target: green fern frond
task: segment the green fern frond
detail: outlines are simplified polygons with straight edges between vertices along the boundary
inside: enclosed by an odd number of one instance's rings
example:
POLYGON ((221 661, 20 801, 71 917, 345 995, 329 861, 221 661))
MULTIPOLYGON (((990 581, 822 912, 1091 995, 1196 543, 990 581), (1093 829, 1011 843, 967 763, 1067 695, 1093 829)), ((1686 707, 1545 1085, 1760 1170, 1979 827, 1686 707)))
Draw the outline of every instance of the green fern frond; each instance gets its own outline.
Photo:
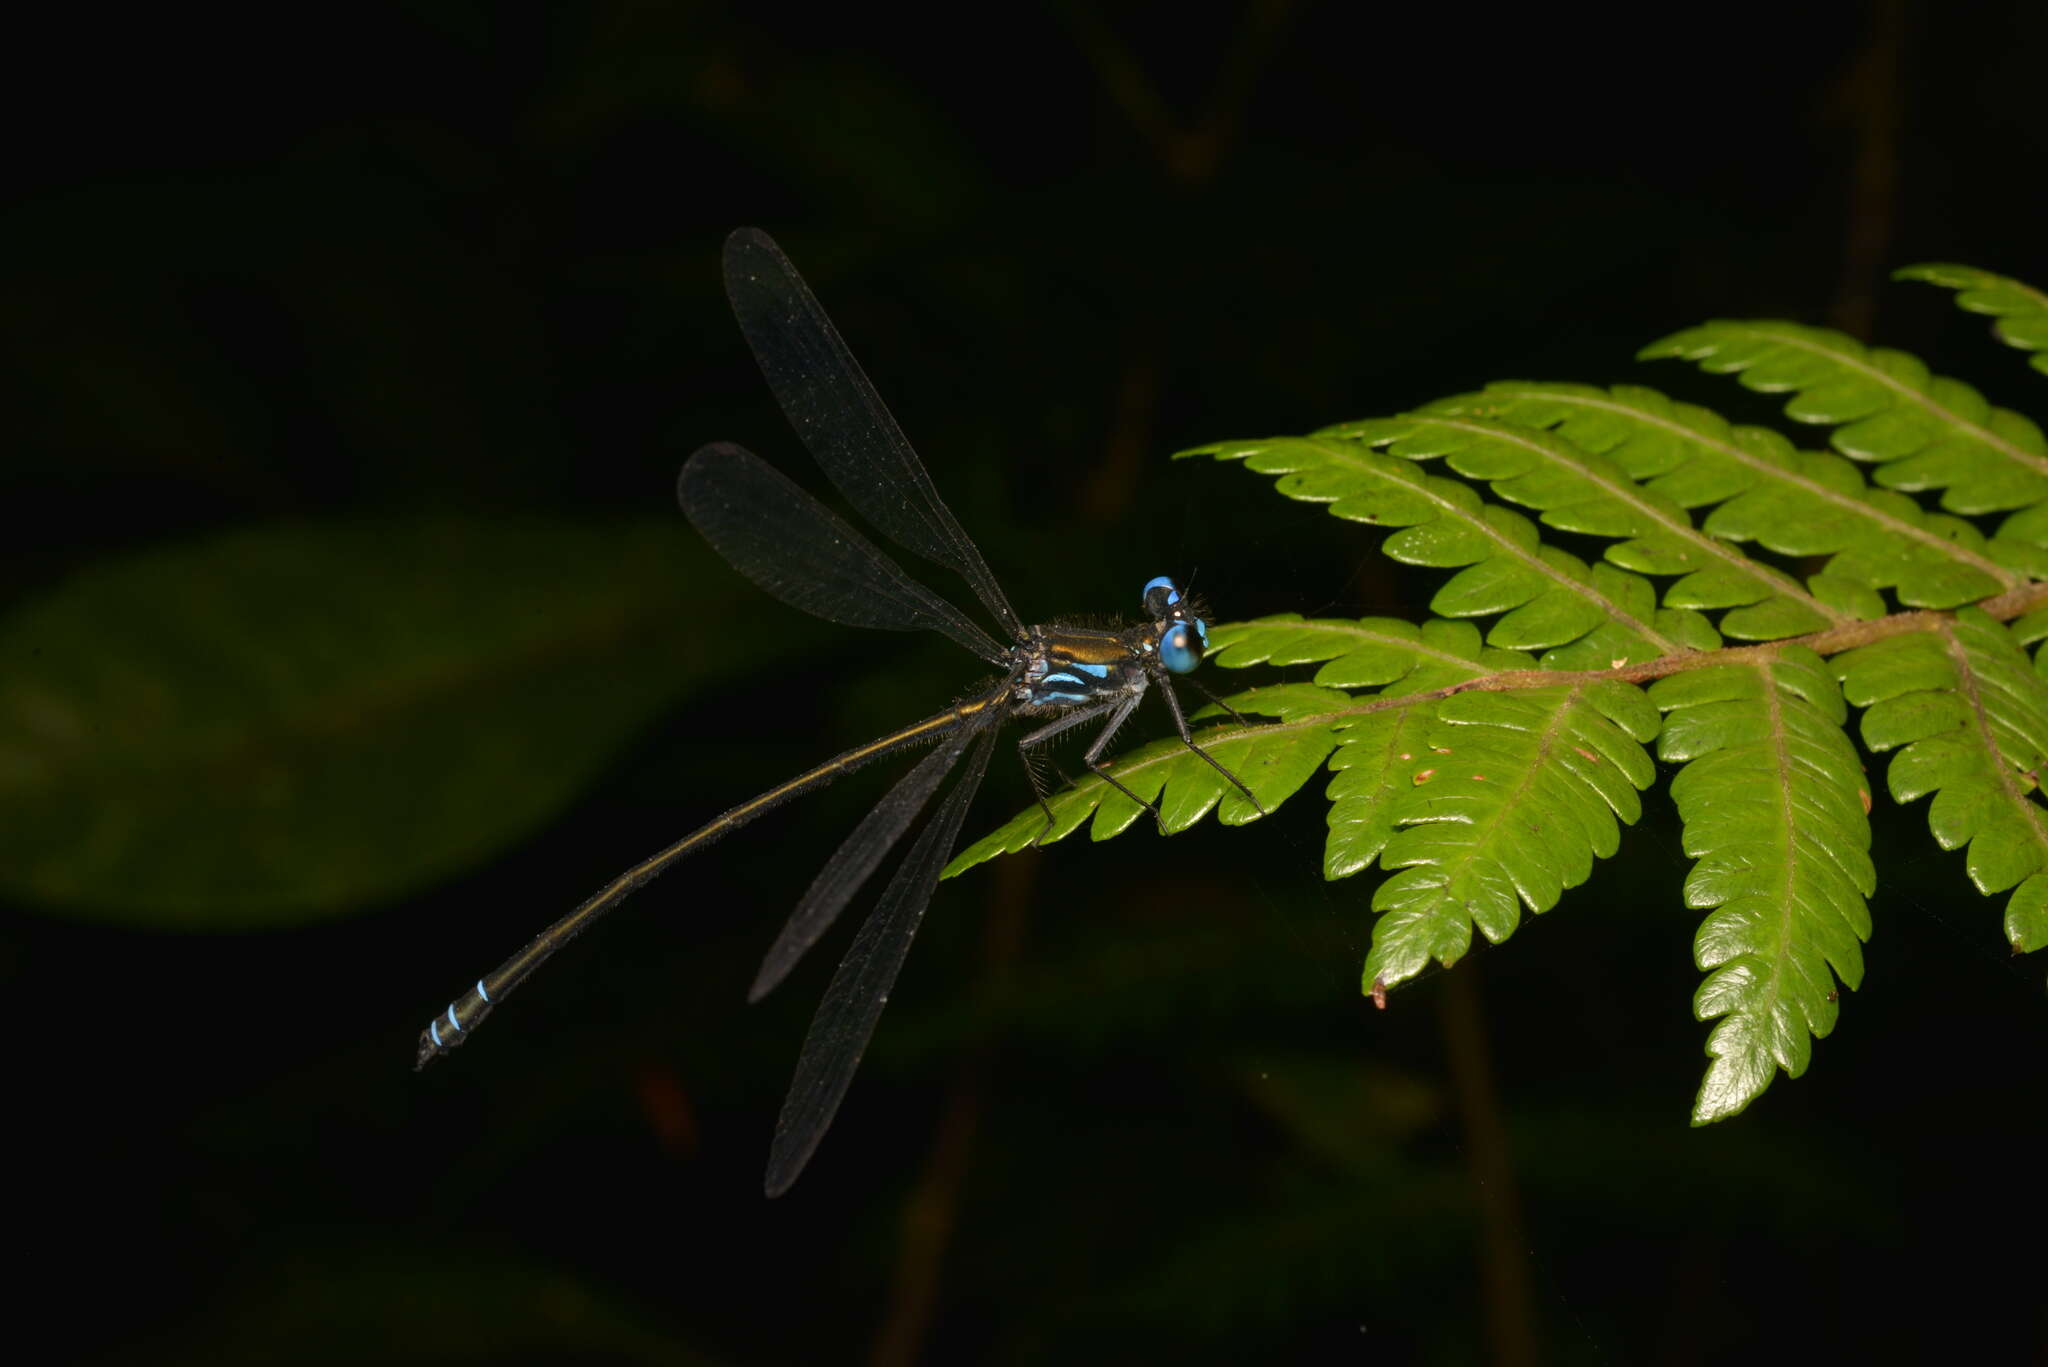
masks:
MULTIPOLYGON (((1905 495, 1869 487, 1855 467, 1838 456, 1797 451, 1783 435, 1767 428, 1734 425, 1708 410, 1639 386, 1598 387, 1557 383, 1503 382, 1431 405, 1429 411, 1470 413, 1553 433, 1582 449, 1606 457, 1646 489, 1686 509, 1713 506, 1700 531, 1718 543, 1753 541, 1782 556, 1830 556, 1825 568, 1805 581, 1810 598, 1842 617, 1864 620, 1883 615, 1882 589, 1911 606, 1952 607, 2019 587, 2031 573, 2048 573, 2048 527, 1989 543, 1963 519, 1926 512, 1905 495)), ((1669 539, 1635 538, 1610 547, 1608 558, 1638 573, 1682 576, 1665 592, 1664 603, 1673 608, 1735 608, 1718 623, 1722 634, 1745 640, 1778 639, 1812 630, 1804 603, 1783 599, 1748 600, 1754 581, 1735 576, 1718 560, 1703 568, 1697 549, 1669 539)))
MULTIPOLYGON (((1357 706, 1348 694, 1307 685, 1285 684, 1249 690, 1226 700, 1239 712, 1280 718, 1276 724, 1217 727, 1198 733, 1200 747, 1242 779, 1268 813, 1278 808, 1316 773, 1337 742, 1336 729, 1357 706)), ((1142 799, 1157 806, 1162 833, 1174 834, 1195 824, 1214 809, 1223 825, 1241 825, 1257 818, 1259 812, 1214 768, 1174 738, 1151 743, 1120 757, 1114 768, 1119 780, 1142 799)), ((1064 839, 1092 815, 1091 838, 1100 841, 1121 833, 1142 815, 1144 811, 1098 776, 1091 775, 1048 797, 1051 825, 1045 810, 1033 805, 984 838, 961 850, 941 873, 948 879, 994 856, 1064 839)))
POLYGON ((1486 635, 1488 643, 1507 649, 1576 648, 1544 658, 1556 667, 1585 667, 1714 648, 1719 641, 1698 615, 1659 609, 1648 582, 1604 564, 1590 567, 1576 556, 1542 543, 1534 523, 1511 510, 1483 503, 1470 485, 1422 473, 1412 464, 1342 438, 1318 436, 1217 444, 1177 453, 1177 458, 1200 456, 1244 460, 1248 468, 1279 477, 1279 492, 1301 501, 1327 503, 1335 516, 1400 530, 1382 544, 1383 554, 1407 564, 1461 569, 1431 600, 1431 610, 1449 618, 1502 615, 1486 635))
POLYGON ((1394 698, 1393 705, 1363 715, 1337 733, 1338 750, 1329 763, 1336 776, 1326 793, 1332 801, 1324 874, 1333 880, 1362 870, 1376 858, 1394 833, 1397 798, 1412 785, 1412 756, 1427 752, 1426 729, 1440 691, 1507 671, 1533 669, 1531 656, 1484 645, 1477 628, 1469 623, 1430 618, 1420 625, 1387 618, 1308 620, 1289 614, 1213 628, 1214 662, 1227 668, 1324 662, 1314 677, 1315 684, 1336 689, 1384 686, 1381 698, 1394 698))
MULTIPOLYGON (((1762 392, 1789 392, 1792 418, 1833 425, 1836 453, 1801 451, 1785 436, 1637 386, 1501 382, 1399 416, 1339 424, 1306 436, 1213 444, 1190 451, 1276 477, 1279 493, 1388 531, 1380 549, 1398 562, 1453 571, 1421 620, 1273 617, 1212 627, 1210 659, 1224 668, 1314 666, 1313 683, 1251 690, 1235 706, 1280 720, 1204 730, 1200 742, 1274 807, 1329 765, 1326 878, 1382 867, 1364 982, 1374 993, 1467 954, 1477 933, 1498 944, 1615 852, 1656 773, 1645 746, 1683 767, 1670 786, 1693 865, 1683 895, 1698 910, 1696 1017, 1713 1024, 1692 1120, 1703 1125, 1741 1113, 1782 1072, 1799 1076, 1838 1017, 1837 985, 1859 986, 1873 889, 1868 781, 1845 726, 1853 703, 1869 751, 1889 752, 1888 793, 1900 803, 1933 793, 1928 825, 1943 848, 1967 847, 1968 874, 1982 894, 2008 893, 2003 930, 2016 951, 2048 948, 2048 816, 2036 794, 2048 759, 2048 449, 2038 427, 1904 354, 1796 324, 1715 322, 1671 336, 1641 354, 1686 357, 1762 392), (1602 544, 1592 565, 1543 539, 1545 527, 1602 544), (2006 513, 1993 534, 1960 514, 2006 513), (1941 489, 1943 513, 1912 495, 1941 489)), ((1171 739, 1118 760, 1112 770, 1177 832, 1214 810, 1230 825, 1256 815, 1213 769, 1171 739)), ((1068 835, 1092 815, 1097 840, 1129 827, 1141 808, 1093 777, 1020 816, 957 858, 949 874, 1005 850, 1068 835)), ((2040 352, 2048 343, 2048 296, 1985 273, 1934 265, 1903 274, 1960 289, 1962 306, 1999 316, 2002 339, 2040 352)))
POLYGON ((2048 947, 2048 821, 2034 797, 2048 753, 2048 688, 2008 629, 1979 610, 1965 608, 1935 631, 1895 637, 1839 656, 1834 663, 1849 700, 1864 709, 1860 731, 1866 744, 1877 753, 1900 747, 1886 774, 1893 799, 1904 804, 1935 792, 1929 812, 1930 830, 1944 850, 1968 845, 1968 876, 1986 896, 2015 887, 2005 915, 2005 936, 2018 953, 2048 947))
POLYGON ((1400 871, 1379 886, 1371 904, 1379 916, 1364 972, 1366 986, 1377 991, 1413 976, 1434 960, 1448 967, 1468 951, 1474 927, 1496 944, 1510 937, 1524 908, 1540 914, 1590 875, 1594 857, 1609 858, 1620 846, 1616 819, 1632 825, 1642 812, 1637 792, 1649 786, 1656 772, 1642 743, 1656 736, 1657 717, 1639 689, 1604 682, 1510 693, 1477 691, 1454 694, 1433 706, 1419 751, 1405 748, 1407 728, 1390 727, 1384 741, 1397 760, 1388 766, 1408 787, 1391 795, 1393 834, 1378 857, 1383 868, 1400 871))
POLYGON ((1963 310, 1995 317, 1994 335, 2008 346, 2036 353, 2028 359, 2033 368, 2048 374, 2048 294, 2025 283, 1972 267, 1948 263, 1929 263, 1902 268, 1892 274, 1894 280, 1926 282, 1958 291, 1955 302, 1963 310))
POLYGON ((1734 374, 1745 387, 1764 393, 1792 392, 1783 411, 1797 422, 1833 425, 1832 445, 1848 457, 1875 464, 1878 484, 1906 491, 1942 490, 1942 506, 1954 513, 1975 514, 2029 507, 2048 499, 2048 441, 2033 421, 1988 403, 1977 390, 1959 381, 1933 375, 1919 359, 1898 350, 1868 347, 1843 333, 1788 322, 1719 320, 1678 332, 1640 350, 1641 359, 1676 357, 1692 361, 1711 374, 1734 374))
POLYGON ((1377 712, 1342 734, 1343 743, 1329 761, 1335 776, 1326 792, 1331 801, 1324 861, 1324 878, 1333 880, 1357 873, 1377 860, 1395 834, 1402 797, 1414 786, 1415 757, 1429 753, 1430 731, 1436 708, 1429 702, 1377 712))
POLYGON ((1694 1014, 1702 1021, 1719 1019, 1706 1044, 1712 1062, 1695 1100, 1692 1122, 1703 1125, 1736 1114, 1763 1092, 1779 1069, 1798 1077, 1810 1062, 1811 1038, 1827 1036, 1836 1020, 1835 978, 1854 989, 1862 977, 1861 943, 1871 934, 1867 900, 1875 885, 1861 766, 1841 727, 1847 718, 1841 690, 1814 651, 1790 646, 1767 663, 1699 669, 1665 678, 1650 687, 1650 700, 1666 715, 1659 741, 1660 757, 1686 766, 1671 784, 1688 854, 1699 858, 1685 884, 1686 905, 1713 910, 1696 933, 1695 961, 1711 973, 1695 995, 1694 1014))
POLYGON ((1535 661, 1527 654, 1484 645, 1477 628, 1469 623, 1427 618, 1421 625, 1393 618, 1305 619, 1292 613, 1213 627, 1211 661, 1226 668, 1243 668, 1261 664, 1294 665, 1326 661, 1313 678, 1316 685, 1336 689, 1399 685, 1402 693, 1421 693, 1475 680, 1500 671, 1534 668, 1535 661))
MULTIPOLYGON (((1738 608, 1724 619, 1724 630, 1740 639, 1774 639, 1852 621, 1857 614, 1809 592, 1788 575, 1751 559, 1734 546, 1700 531, 1666 489, 1646 486, 1611 460, 1541 426, 1467 414, 1455 398, 1421 413, 1341 425, 1325 430, 1414 461, 1442 457, 1460 476, 1487 482, 1498 496, 1541 510, 1543 523, 1568 531, 1618 539, 1606 557, 1623 568, 1642 573, 1684 575, 1663 597, 1666 608, 1691 612, 1704 608, 1738 608)), ((1882 615, 1881 601, 1867 591, 1853 604, 1870 616, 1882 615)))

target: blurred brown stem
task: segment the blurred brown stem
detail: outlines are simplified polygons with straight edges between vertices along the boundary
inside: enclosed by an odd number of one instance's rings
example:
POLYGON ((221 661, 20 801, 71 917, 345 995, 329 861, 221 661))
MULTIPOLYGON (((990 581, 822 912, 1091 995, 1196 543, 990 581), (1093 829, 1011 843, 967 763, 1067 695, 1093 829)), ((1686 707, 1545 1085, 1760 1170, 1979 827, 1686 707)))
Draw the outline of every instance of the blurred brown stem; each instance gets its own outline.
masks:
POLYGON ((1445 975, 1438 999, 1441 1026, 1452 1083, 1461 1115, 1480 1226, 1479 1268, 1486 1337, 1492 1362, 1499 1367, 1533 1367, 1540 1359, 1539 1338, 1528 1271, 1527 1244, 1504 1119, 1490 1061, 1475 961, 1468 959, 1445 975))
MULTIPOLYGON (((941 1279, 993 1071, 992 1048, 986 1043, 970 1052, 956 1071, 923 1172, 902 1213, 902 1235, 891 1280, 888 1308, 868 1354, 871 1367, 907 1367, 919 1360, 938 1305, 941 1279)), ((1029 853, 995 862, 995 887, 983 929, 984 992, 994 997, 1005 991, 1011 969, 1021 950, 1039 860, 1029 853)))
POLYGON ((1841 274, 1830 314, 1831 325, 1858 338, 1869 339, 1875 322, 1877 281, 1882 278, 1892 245, 1897 209, 1903 90, 1901 79, 1907 28, 1905 0, 1875 0, 1871 8, 1871 36, 1835 89, 1834 112, 1849 128, 1853 153, 1841 274))
POLYGON ((1201 186, 1213 178, 1242 124, 1244 113, 1261 74, 1278 47, 1294 11, 1291 0, 1251 0, 1244 9, 1200 113, 1184 123, 1177 119, 1152 79, 1089 4, 1067 3, 1058 8, 1107 96, 1151 147, 1165 172, 1184 185, 1201 186))

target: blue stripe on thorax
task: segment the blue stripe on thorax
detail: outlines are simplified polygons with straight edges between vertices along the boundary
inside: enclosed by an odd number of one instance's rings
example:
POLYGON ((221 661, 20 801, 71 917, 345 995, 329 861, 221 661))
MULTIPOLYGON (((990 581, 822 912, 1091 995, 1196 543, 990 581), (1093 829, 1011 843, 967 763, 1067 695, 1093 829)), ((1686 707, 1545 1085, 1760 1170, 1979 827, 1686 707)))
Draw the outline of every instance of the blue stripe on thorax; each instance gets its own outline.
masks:
POLYGON ((1078 703, 1091 701, 1102 694, 1101 685, 1109 678, 1110 666, 1074 664, 1071 668, 1051 671, 1030 681, 1030 696, 1035 703, 1078 703))

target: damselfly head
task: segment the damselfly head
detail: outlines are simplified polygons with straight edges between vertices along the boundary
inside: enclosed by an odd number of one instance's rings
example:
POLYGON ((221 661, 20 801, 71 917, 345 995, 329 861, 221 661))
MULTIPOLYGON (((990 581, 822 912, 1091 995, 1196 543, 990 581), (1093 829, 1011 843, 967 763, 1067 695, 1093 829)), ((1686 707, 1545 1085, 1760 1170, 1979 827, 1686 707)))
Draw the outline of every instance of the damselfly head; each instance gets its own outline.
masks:
POLYGON ((1196 603, 1182 593, 1169 577, 1159 576, 1147 582, 1143 591, 1144 607, 1161 626, 1157 650, 1161 664, 1171 673, 1186 674, 1196 669, 1208 647, 1207 628, 1196 603))

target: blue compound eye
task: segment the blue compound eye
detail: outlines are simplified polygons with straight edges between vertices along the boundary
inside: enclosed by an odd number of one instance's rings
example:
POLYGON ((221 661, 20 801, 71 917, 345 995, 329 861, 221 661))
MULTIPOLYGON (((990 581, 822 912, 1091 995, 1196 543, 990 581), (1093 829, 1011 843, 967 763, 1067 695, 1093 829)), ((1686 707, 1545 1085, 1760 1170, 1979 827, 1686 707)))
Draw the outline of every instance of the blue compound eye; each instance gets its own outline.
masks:
POLYGON ((1148 614, 1155 618, 1162 619, 1168 617, 1181 600, 1181 596, 1171 579, 1165 576, 1159 576, 1148 581, 1142 590, 1141 599, 1148 614))
POLYGON ((1170 673, 1181 674, 1191 673, 1199 666, 1206 646, 1206 634, 1199 621, 1169 623, 1162 633, 1158 649, 1159 660, 1170 673))

